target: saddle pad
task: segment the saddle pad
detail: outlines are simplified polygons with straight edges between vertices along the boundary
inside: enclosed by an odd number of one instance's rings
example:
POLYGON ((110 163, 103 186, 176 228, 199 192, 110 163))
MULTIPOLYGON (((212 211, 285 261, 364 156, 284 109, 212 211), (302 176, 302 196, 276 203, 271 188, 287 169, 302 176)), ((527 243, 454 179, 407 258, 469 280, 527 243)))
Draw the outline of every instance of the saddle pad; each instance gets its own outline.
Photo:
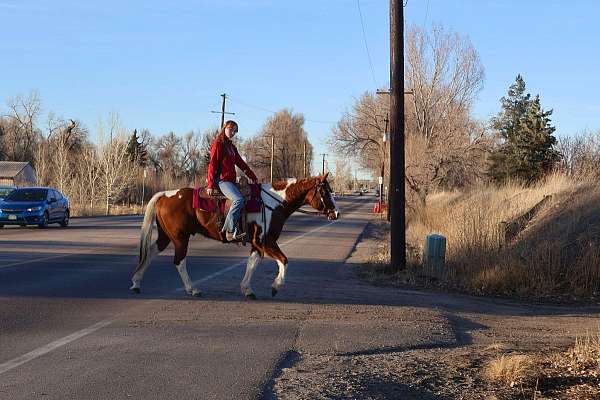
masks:
POLYGON ((220 212, 223 213, 225 212, 226 200, 219 200, 209 197, 205 197, 206 195, 205 188, 199 187, 193 189, 192 204, 193 209, 200 209, 207 212, 217 212, 217 206, 219 206, 220 212))
MULTIPOLYGON (((193 209, 200 209, 209 212, 216 212, 218 203, 221 212, 225 214, 226 200, 219 200, 206 195, 205 188, 201 187, 193 189, 192 205, 193 209)), ((250 197, 247 199, 245 208, 247 212, 253 213, 257 213, 261 211, 261 203, 262 201, 260 191, 260 184, 252 184, 250 187, 250 197)))
POLYGON ((246 211, 252 213, 257 213, 261 211, 261 202, 262 202, 260 190, 260 184, 250 184, 250 196, 246 203, 246 211))

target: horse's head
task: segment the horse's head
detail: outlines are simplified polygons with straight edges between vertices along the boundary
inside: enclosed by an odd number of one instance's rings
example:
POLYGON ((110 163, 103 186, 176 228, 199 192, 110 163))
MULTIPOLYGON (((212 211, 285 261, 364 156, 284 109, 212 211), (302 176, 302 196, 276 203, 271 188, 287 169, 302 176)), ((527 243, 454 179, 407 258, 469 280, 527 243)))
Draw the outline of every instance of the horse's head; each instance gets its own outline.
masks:
POLYGON ((328 220, 335 220, 339 218, 340 213, 333 197, 331 188, 327 180, 328 172, 326 175, 314 178, 314 190, 310 190, 305 201, 315 209, 327 216, 328 220))

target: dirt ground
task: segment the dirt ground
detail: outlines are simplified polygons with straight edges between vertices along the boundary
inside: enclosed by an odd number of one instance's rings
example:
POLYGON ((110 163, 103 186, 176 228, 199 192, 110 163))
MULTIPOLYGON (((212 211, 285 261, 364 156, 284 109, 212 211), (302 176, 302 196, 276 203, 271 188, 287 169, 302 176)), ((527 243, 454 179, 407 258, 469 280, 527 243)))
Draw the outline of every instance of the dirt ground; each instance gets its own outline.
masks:
POLYGON ((597 307, 562 307, 533 305, 411 288, 394 280, 365 280, 372 272, 364 270, 378 246, 378 230, 370 224, 347 263, 364 295, 389 300, 388 311, 407 308, 404 322, 407 327, 419 325, 425 313, 435 313, 435 322, 427 326, 427 330, 440 330, 439 338, 420 343, 399 343, 352 353, 341 353, 333 349, 316 351, 301 346, 282 363, 280 371, 273 379, 272 394, 281 399, 600 399, 600 321, 597 307), (574 351, 573 347, 577 339, 588 341, 584 350, 574 351), (503 363, 510 360, 518 360, 517 364, 503 363))

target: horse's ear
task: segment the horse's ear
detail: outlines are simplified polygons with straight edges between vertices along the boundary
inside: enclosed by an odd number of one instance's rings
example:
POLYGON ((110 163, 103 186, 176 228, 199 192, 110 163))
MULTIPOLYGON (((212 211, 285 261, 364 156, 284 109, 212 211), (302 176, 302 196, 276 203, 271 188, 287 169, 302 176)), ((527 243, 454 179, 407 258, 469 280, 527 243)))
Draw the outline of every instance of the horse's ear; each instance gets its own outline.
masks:
POLYGON ((323 176, 321 178, 321 182, 324 182, 327 178, 329 174, 329 172, 328 172, 323 176))

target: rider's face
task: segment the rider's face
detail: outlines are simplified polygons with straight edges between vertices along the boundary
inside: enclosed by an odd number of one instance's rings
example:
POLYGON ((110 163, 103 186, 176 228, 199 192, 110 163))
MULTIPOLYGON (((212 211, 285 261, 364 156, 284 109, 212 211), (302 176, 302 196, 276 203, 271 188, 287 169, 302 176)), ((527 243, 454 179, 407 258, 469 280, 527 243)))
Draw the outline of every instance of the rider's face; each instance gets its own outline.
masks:
POLYGON ((228 126, 225 130, 225 135, 230 139, 232 139, 236 134, 238 129, 235 127, 228 126))

